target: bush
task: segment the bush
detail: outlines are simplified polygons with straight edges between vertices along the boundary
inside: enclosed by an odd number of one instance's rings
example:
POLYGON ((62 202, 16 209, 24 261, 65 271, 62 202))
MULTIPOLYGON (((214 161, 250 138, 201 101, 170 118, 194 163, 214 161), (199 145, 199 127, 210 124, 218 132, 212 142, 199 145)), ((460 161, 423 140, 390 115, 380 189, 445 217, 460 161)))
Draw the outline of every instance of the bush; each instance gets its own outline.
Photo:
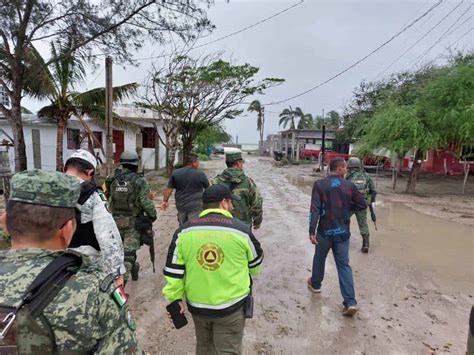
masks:
POLYGON ((199 160, 204 161, 209 161, 210 159, 208 155, 206 154, 198 153, 198 156, 199 160))

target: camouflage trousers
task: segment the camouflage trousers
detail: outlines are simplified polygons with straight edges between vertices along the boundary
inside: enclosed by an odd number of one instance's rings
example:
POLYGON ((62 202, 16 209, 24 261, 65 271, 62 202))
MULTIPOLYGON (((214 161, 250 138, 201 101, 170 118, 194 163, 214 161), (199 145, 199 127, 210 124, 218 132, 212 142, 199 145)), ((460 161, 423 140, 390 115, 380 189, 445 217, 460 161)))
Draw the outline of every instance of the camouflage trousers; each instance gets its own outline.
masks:
POLYGON ((369 236, 369 231, 368 222, 367 218, 368 218, 367 208, 363 210, 355 212, 355 214, 359 229, 361 235, 364 236, 369 236))
POLYGON ((127 228, 125 229, 119 229, 121 235, 123 240, 124 252, 124 263, 126 268, 126 272, 125 279, 128 280, 131 270, 136 261, 137 257, 136 251, 140 249, 140 236, 138 232, 133 228, 127 228))

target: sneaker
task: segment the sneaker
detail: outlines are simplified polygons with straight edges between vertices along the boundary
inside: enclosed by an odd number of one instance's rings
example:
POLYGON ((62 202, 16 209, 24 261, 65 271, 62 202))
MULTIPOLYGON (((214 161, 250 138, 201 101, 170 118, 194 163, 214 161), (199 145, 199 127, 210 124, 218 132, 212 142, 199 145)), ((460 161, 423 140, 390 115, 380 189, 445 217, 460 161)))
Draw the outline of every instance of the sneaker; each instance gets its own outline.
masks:
POLYGON ((307 286, 310 291, 314 293, 321 293, 321 288, 315 288, 313 287, 311 282, 311 278, 310 277, 307 281, 307 286))
POLYGON ((357 307, 354 305, 350 306, 344 306, 343 311, 342 309, 342 314, 345 316, 352 317, 357 311, 357 307))

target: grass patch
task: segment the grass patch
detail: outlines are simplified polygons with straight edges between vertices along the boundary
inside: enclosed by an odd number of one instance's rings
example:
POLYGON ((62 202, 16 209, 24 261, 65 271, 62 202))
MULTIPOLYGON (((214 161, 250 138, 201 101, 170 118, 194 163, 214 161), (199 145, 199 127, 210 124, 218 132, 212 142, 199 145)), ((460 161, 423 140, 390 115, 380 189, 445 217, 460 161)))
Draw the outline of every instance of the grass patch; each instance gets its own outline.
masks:
POLYGON ((5 250, 10 249, 11 245, 10 238, 4 231, 0 229, 0 250, 5 250))

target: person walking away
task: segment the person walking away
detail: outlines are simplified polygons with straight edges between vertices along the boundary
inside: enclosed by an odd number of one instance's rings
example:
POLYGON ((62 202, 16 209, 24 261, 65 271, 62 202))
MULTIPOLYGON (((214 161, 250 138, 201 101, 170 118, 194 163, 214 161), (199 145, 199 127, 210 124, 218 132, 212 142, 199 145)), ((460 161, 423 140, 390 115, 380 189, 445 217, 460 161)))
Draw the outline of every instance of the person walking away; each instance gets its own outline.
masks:
MULTIPOLYGON (((367 205, 368 206, 375 202, 376 194, 375 186, 371 177, 363 169, 361 160, 356 157, 351 157, 347 164, 348 172, 345 179, 353 182, 361 194, 365 197, 367 205)), ((368 253, 369 249, 369 232, 367 212, 367 207, 366 209, 355 212, 356 219, 358 224, 359 230, 362 237, 362 244, 361 251, 364 253, 368 253)))
POLYGON ((169 199, 174 189, 175 191, 175 195, 176 207, 178 211, 178 219, 180 226, 193 218, 197 218, 202 209, 202 195, 204 190, 209 186, 209 182, 205 174, 199 170, 200 162, 198 156, 194 154, 190 154, 187 159, 187 163, 185 167, 175 170, 172 174, 163 195, 162 209, 166 210, 169 205, 169 199))
POLYGON ((232 193, 240 197, 240 201, 235 201, 233 215, 254 229, 260 228, 263 217, 263 200, 254 181, 246 175, 243 169, 244 165, 244 161, 241 153, 228 153, 226 156, 226 162, 227 168, 219 175, 212 179, 211 184, 222 184, 228 187, 232 193))
POLYGON ((239 197, 232 194, 228 188, 222 185, 214 185, 205 190, 203 197, 203 211, 197 219, 193 219, 183 225, 175 232, 169 248, 164 272, 166 283, 162 293, 169 302, 180 300, 181 313, 184 313, 185 307, 182 301, 186 297, 187 306, 194 320, 197 344, 196 345, 196 355, 223 354, 241 354, 243 332, 245 324, 244 308, 251 309, 251 277, 260 271, 263 258, 263 250, 249 227, 232 215, 233 201, 239 201, 239 197))
POLYGON ((81 193, 76 207, 80 212, 80 221, 70 243, 69 248, 74 248, 82 253, 98 260, 104 272, 114 278, 116 285, 123 285, 123 275, 126 271, 124 263, 124 252, 122 240, 114 219, 110 211, 106 197, 94 180, 95 171, 97 166, 97 160, 91 153, 86 150, 81 149, 76 151, 66 160, 64 169, 66 174, 77 178, 81 184, 81 193))
POLYGON ((142 354, 137 344, 134 322, 121 287, 114 286, 113 279, 103 273, 100 267, 87 256, 74 250, 65 250, 69 244, 76 228, 76 215, 75 208, 80 195, 80 182, 77 178, 58 172, 46 172, 38 169, 15 174, 11 181, 11 196, 2 215, 3 228, 11 237, 12 249, 0 251, 0 321, 0 332, 5 336, 0 339, 0 354, 90 354, 94 353, 107 354, 142 354))
POLYGON ((136 253, 141 245, 141 239, 136 224, 137 216, 146 216, 152 223, 157 219, 157 215, 154 203, 150 198, 150 188, 143 174, 138 174, 139 158, 135 152, 125 151, 121 155, 120 160, 121 168, 116 169, 113 174, 108 177, 105 183, 111 210, 124 243, 125 265, 127 273, 125 278, 128 279, 130 273, 134 281, 138 280, 140 263, 136 262, 137 257, 136 253))
POLYGON ((349 263, 350 216, 354 212, 367 208, 365 199, 353 183, 344 179, 347 170, 346 163, 343 158, 336 158, 330 161, 330 176, 315 182, 313 186, 310 211, 309 237, 312 244, 316 245, 311 278, 307 282, 311 292, 320 293, 325 271, 325 263, 329 250, 332 250, 338 274, 340 288, 343 299, 343 315, 352 316, 357 312, 352 270, 349 263))

